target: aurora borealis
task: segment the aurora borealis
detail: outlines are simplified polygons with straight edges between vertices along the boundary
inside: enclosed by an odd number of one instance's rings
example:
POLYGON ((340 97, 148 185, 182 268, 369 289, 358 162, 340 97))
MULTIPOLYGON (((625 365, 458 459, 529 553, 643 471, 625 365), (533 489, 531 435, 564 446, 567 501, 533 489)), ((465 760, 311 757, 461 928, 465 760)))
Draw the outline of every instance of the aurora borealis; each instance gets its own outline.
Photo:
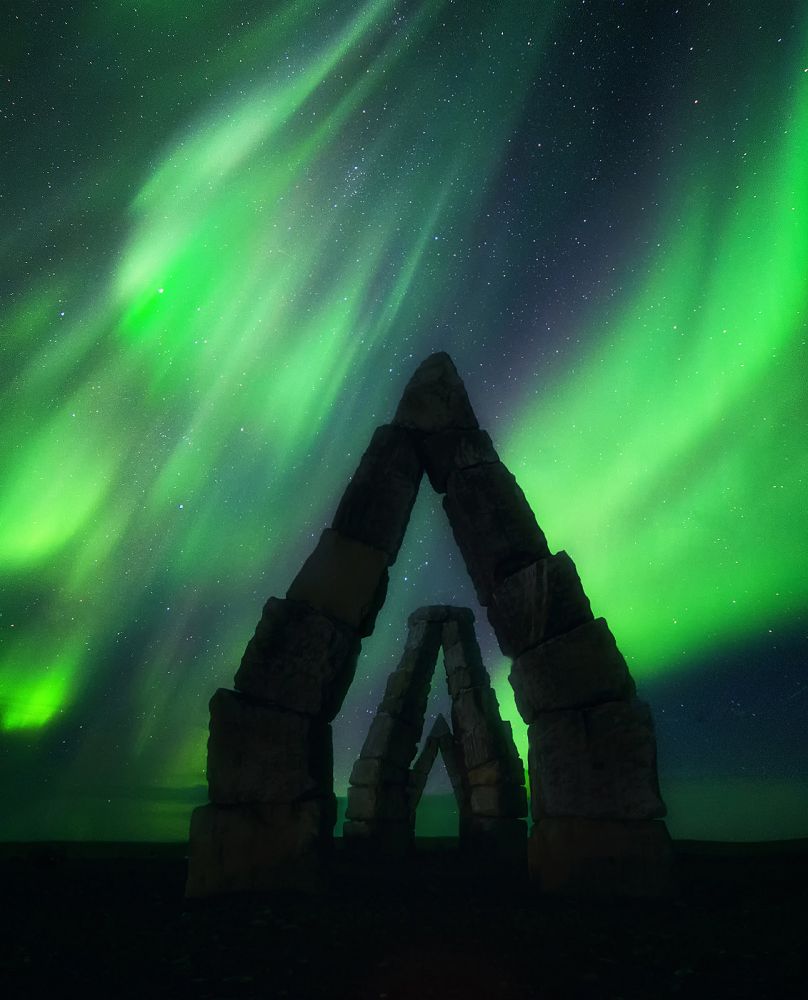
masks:
MULTIPOLYGON (((435 349, 452 354, 480 421, 528 496, 552 547, 572 554, 596 613, 606 616, 657 722, 660 776, 673 836, 748 839, 808 835, 808 575, 808 385, 808 15, 803 4, 575 2, 224 2, 97 1, 36 9, 13 0, 7 5, 0 154, 0 463, 0 757, 6 801, 0 838, 184 838, 191 805, 203 802, 208 698, 230 681, 267 596, 283 594, 325 526, 376 425, 389 421, 411 370, 435 349)), ((527 740, 506 683, 508 669, 478 608, 438 500, 424 483, 378 622, 334 730, 337 791, 343 788, 416 605, 446 601, 476 608, 481 644, 504 710, 523 749, 527 740)))

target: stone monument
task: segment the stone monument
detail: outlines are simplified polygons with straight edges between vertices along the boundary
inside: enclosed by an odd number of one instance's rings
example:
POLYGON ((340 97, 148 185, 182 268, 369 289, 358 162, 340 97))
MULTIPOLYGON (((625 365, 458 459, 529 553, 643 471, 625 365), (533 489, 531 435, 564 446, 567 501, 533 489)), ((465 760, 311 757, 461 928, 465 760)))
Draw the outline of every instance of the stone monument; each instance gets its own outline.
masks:
MULTIPOLYGON (((208 777, 210 803, 195 810, 191 819, 188 896, 289 886, 317 888, 327 864, 335 819, 331 727, 354 675, 361 639, 371 633, 424 471, 439 494, 471 579, 504 654, 514 659, 510 679, 520 713, 528 727, 532 827, 528 849, 530 875, 545 892, 659 895, 670 892, 671 850, 657 778, 655 737, 649 707, 636 697, 634 684, 605 620, 594 617, 571 558, 564 552, 552 553, 525 497, 477 421, 451 358, 442 352, 425 359, 408 382, 391 425, 378 427, 326 531, 282 598, 270 598, 235 676, 235 691, 219 690, 211 701, 208 777)), ((508 798, 519 792, 492 791, 479 750, 492 691, 472 683, 453 700, 452 725, 476 814, 470 812, 465 837, 483 836, 497 823, 519 823, 508 798)), ((385 740, 384 711, 367 739, 385 740)), ((409 808, 406 792, 398 805, 384 806, 394 813, 409 808)), ((403 746, 390 759, 405 767, 403 746)), ((408 708, 418 711, 417 681, 408 708)))

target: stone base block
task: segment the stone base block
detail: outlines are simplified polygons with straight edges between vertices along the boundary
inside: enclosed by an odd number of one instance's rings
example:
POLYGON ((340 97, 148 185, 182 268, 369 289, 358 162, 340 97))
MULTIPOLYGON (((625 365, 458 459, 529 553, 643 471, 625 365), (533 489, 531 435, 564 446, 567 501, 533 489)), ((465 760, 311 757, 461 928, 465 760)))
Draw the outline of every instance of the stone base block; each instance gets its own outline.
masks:
POLYGON ((332 798, 296 803, 224 806, 208 805, 195 809, 191 816, 189 865, 185 896, 200 897, 224 893, 293 889, 316 893, 325 887, 332 844, 332 833, 336 815, 336 801, 332 798))
POLYGON ((210 735, 208 743, 207 772, 211 802, 222 804, 294 801, 306 797, 323 798, 333 793, 333 763, 331 727, 308 716, 281 710, 232 691, 219 689, 210 701, 210 735))
POLYGON ((589 709, 541 713, 528 729, 532 814, 537 821, 546 817, 585 817, 591 819, 643 820, 662 818, 666 811, 660 792, 657 774, 655 736, 649 706, 638 699, 606 703, 589 709))
POLYGON ((672 843, 663 821, 609 821, 574 818, 545 818, 534 826, 528 842, 529 876, 544 892, 588 896, 668 897, 675 894, 672 843))

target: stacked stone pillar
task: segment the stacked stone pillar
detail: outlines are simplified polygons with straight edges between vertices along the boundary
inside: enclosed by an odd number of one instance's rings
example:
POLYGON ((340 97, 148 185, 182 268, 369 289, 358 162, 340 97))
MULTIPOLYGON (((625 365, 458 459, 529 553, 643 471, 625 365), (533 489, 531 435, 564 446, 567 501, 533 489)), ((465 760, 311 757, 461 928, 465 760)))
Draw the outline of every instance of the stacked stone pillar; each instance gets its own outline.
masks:
POLYGON ((348 842, 384 855, 402 855, 409 852, 414 836, 414 824, 410 798, 410 765, 414 758, 421 736, 433 672, 441 637, 440 625, 416 613, 408 619, 408 636, 401 660, 388 679, 384 695, 350 776, 344 836, 348 842))
POLYGON ((465 807, 460 814, 459 841, 464 851, 492 861, 510 861, 523 865, 525 854, 527 800, 524 785, 524 769, 517 752, 510 725, 502 720, 496 696, 483 663, 473 624, 473 616, 469 609, 458 609, 457 613, 443 623, 442 642, 447 684, 451 700, 452 727, 462 782, 465 807))
POLYGON ((460 817, 459 838, 462 849, 482 859, 524 863, 527 804, 523 770, 509 724, 504 722, 474 633, 474 616, 472 610, 441 605, 423 607, 410 614, 408 640, 400 663, 388 679, 385 694, 351 774, 344 834, 346 841, 387 857, 408 853, 414 836, 415 812, 438 749, 443 754, 458 803, 460 817), (451 699, 452 731, 442 716, 438 718, 415 765, 409 770, 422 731, 429 690, 439 647, 443 649, 447 685, 451 699))
POLYGON ((594 619, 572 560, 563 551, 553 555, 520 488, 477 423, 455 369, 446 355, 434 355, 421 365, 406 389, 395 420, 417 430, 424 467, 435 490, 445 494, 443 504, 481 605, 485 607, 503 653, 514 658, 511 680, 518 709, 528 726, 531 808, 534 824, 529 843, 530 874, 546 891, 646 895, 662 895, 670 891, 671 852, 657 778, 655 737, 649 707, 637 699, 633 681, 604 619, 594 619), (449 414, 443 427, 418 415, 436 411, 435 399, 445 402, 449 414))
POLYGON ((186 891, 189 896, 290 887, 316 890, 324 880, 336 817, 331 722, 339 710, 354 675, 362 637, 370 634, 386 593, 389 567, 394 563, 419 486, 423 468, 411 435, 400 427, 378 427, 338 507, 333 521, 291 584, 284 599, 270 598, 235 676, 235 691, 218 690, 211 701, 207 768, 210 803, 195 810, 191 820, 189 870, 186 891))

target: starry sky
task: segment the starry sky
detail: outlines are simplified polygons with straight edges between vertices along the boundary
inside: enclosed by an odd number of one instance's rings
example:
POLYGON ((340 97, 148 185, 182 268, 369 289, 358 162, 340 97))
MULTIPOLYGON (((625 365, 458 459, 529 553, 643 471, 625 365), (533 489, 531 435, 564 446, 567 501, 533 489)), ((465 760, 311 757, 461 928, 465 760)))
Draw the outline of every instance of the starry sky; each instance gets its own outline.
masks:
MULTIPOLYGON (((0 118, 0 760, 3 839, 184 839, 191 807, 204 801, 208 698, 228 685, 268 595, 282 596, 330 518, 375 426, 390 421, 407 378, 428 353, 448 350, 465 381, 474 410, 529 499, 552 548, 572 554, 596 613, 606 617, 656 718, 661 783, 673 836, 744 840, 808 835, 808 532, 808 14, 802 1, 638 0, 276 2, 123 0, 37 5, 10 0, 3 6, 0 118)), ((424 482, 374 635, 364 643, 355 682, 334 725, 336 789, 341 795, 415 607, 433 602, 474 607, 481 646, 503 709, 524 752, 527 739, 507 682, 508 666, 475 599, 440 504, 424 482)), ((429 716, 449 706, 438 671, 429 716)), ((446 794, 446 777, 436 774, 427 791, 446 794)))

